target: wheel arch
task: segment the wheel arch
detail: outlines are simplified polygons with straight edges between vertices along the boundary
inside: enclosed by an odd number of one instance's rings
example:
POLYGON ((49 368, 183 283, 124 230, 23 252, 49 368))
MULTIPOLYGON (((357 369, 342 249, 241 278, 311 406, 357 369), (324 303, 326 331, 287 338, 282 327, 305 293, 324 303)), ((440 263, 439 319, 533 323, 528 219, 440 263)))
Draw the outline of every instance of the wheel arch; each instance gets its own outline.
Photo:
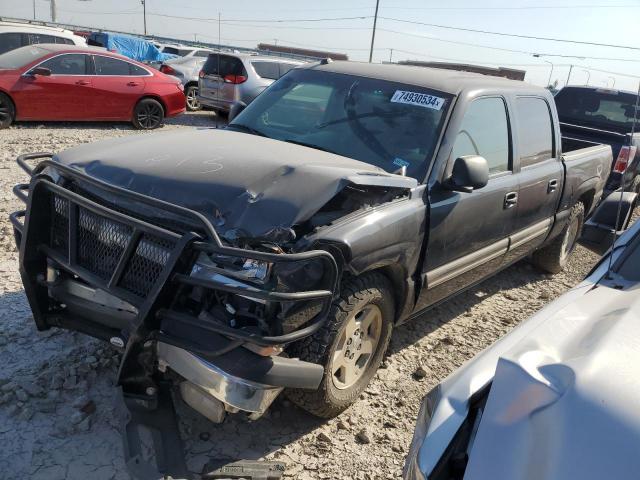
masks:
MULTIPOLYGON (((151 94, 147 93, 139 97, 134 106, 134 110, 137 105, 142 101, 146 99, 150 99, 155 100, 159 102, 163 109, 163 115, 165 118, 168 110, 168 108, 161 96, 155 94, 151 94)), ((133 111, 132 114, 133 116, 133 111)))
POLYGON ((1 93, 7 96, 12 103, 13 104, 14 112, 14 116, 16 120, 18 116, 18 108, 16 103, 10 92, 4 89, 0 88, 0 93, 1 93))

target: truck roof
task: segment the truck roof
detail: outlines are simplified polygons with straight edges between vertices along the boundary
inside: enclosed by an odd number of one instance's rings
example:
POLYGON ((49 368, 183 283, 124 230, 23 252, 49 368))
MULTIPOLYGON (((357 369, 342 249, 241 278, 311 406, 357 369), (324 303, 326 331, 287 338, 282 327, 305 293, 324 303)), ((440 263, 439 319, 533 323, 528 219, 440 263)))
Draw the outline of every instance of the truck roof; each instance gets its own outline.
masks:
POLYGON ((373 78, 425 87, 456 95, 465 90, 474 89, 489 89, 516 90, 524 92, 547 92, 544 88, 535 86, 524 82, 474 73, 417 66, 390 64, 374 64, 362 62, 344 61, 336 61, 326 64, 315 65, 309 68, 324 71, 373 78))

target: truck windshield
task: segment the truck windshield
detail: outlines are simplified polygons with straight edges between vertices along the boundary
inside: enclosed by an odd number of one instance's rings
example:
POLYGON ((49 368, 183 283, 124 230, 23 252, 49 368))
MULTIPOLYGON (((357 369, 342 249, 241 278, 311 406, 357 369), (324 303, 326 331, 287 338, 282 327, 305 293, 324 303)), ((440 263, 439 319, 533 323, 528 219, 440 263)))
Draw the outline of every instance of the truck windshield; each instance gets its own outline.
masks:
POLYGON ((259 96, 229 125, 229 129, 243 131, 326 151, 375 165, 389 172, 395 172, 406 166, 406 175, 419 179, 425 175, 427 161, 431 159, 451 100, 451 95, 429 89, 389 81, 304 69, 293 69, 259 96))
POLYGON ((631 93, 612 90, 569 87, 561 90, 555 97, 560 122, 582 125, 586 125, 605 130, 615 131, 621 133, 630 133, 635 110, 636 95, 631 93))

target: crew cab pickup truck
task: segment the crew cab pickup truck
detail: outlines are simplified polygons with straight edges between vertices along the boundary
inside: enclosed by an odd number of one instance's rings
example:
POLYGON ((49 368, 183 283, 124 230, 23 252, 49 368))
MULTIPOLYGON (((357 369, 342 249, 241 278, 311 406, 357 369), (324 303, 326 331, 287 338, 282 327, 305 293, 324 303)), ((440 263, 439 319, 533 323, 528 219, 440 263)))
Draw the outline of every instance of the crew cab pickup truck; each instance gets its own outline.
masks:
POLYGON ((125 396, 153 404, 170 381, 177 385, 185 402, 214 421, 226 412, 248 412, 257 418, 285 387, 291 400, 317 416, 335 417, 357 399, 379 367, 394 327, 526 256, 551 273, 563 269, 585 219, 601 196, 612 160, 611 147, 605 144, 562 153, 559 123, 552 96, 546 90, 515 81, 419 67, 330 62, 292 69, 245 108, 232 108, 230 125, 223 130, 199 129, 116 139, 76 147, 56 154, 33 154, 18 158, 32 180, 14 189, 26 203, 26 211, 12 214, 20 251, 20 271, 38 329, 60 327, 84 332, 125 348, 118 379, 125 396), (32 169, 28 160, 43 160, 32 169))
POLYGON ((603 144, 611 145, 614 161, 611 166, 611 172, 605 188, 605 196, 621 187, 626 191, 640 193, 640 133, 633 133, 634 114, 637 118, 636 107, 638 97, 637 93, 603 88, 570 86, 562 88, 554 98, 559 117, 563 148, 574 149, 603 144))

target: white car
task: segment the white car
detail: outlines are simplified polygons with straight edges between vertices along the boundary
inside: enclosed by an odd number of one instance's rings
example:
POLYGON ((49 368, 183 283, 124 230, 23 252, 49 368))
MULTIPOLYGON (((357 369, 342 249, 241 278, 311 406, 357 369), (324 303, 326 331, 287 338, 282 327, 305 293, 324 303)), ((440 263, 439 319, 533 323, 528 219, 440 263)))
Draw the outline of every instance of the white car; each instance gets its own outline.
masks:
POLYGON ((54 27, 35 25, 26 23, 10 22, 0 22, 0 54, 28 45, 46 43, 52 43, 83 46, 87 45, 85 38, 74 34, 72 31, 54 27))

